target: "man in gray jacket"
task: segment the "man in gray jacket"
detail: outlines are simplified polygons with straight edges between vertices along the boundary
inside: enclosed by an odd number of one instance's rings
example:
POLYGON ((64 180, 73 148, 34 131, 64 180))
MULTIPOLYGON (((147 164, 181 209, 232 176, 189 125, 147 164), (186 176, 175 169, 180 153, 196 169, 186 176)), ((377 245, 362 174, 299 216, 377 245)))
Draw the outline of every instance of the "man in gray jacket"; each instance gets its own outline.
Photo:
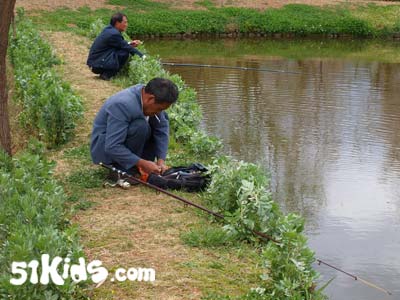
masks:
POLYGON ((165 164, 169 140, 169 124, 168 117, 164 110, 177 101, 178 95, 178 90, 176 85, 168 79, 154 78, 148 82, 146 86, 139 84, 121 91, 107 99, 95 118, 91 139, 91 155, 94 163, 112 164, 118 168, 133 175, 136 168, 141 168, 144 172, 160 174, 167 168, 165 164))

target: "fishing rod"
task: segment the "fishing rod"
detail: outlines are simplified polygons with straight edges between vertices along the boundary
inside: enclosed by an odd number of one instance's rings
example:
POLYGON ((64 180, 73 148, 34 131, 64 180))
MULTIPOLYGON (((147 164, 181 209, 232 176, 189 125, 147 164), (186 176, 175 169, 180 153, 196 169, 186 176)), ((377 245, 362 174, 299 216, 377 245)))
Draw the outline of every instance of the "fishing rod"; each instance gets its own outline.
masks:
MULTIPOLYGON (((116 168, 116 167, 109 165, 100 162, 99 165, 118 174, 118 178, 127 177, 138 183, 156 190, 180 201, 186 204, 197 208, 207 213, 212 215, 221 220, 225 220, 224 216, 207 208, 192 202, 180 196, 174 194, 166 190, 135 177, 134 176, 116 168)), ((325 262, 320 259, 316 259, 316 260, 320 266, 322 264, 340 272, 352 278, 356 281, 360 281, 366 285, 381 291, 389 295, 393 294, 389 291, 370 282, 352 274, 332 265, 325 262)), ((270 236, 264 233, 258 231, 252 230, 251 232, 255 235, 261 237, 262 239, 271 241, 277 244, 281 244, 277 240, 270 236)))
POLYGON ((170 66, 185 67, 198 67, 209 68, 224 69, 245 70, 250 70, 262 72, 284 73, 293 74, 301 74, 300 72, 292 71, 279 70, 262 68, 246 67, 231 66, 215 65, 200 64, 188 63, 184 63, 164 62, 160 62, 164 65, 170 66))
POLYGON ((370 282, 357 276, 347 272, 339 268, 325 262, 320 259, 316 259, 316 260, 318 263, 318 265, 322 265, 321 264, 325 265, 342 273, 348 276, 353 278, 355 281, 359 281, 371 287, 381 291, 389 295, 391 295, 393 294, 389 291, 370 282))
MULTIPOLYGON (((186 204, 197 208, 207 213, 212 215, 221 220, 225 220, 224 216, 220 214, 202 206, 192 202, 184 198, 174 194, 166 190, 154 185, 137 178, 125 172, 118 169, 113 166, 105 164, 100 161, 99 165, 105 168, 115 172, 118 174, 118 177, 128 177, 136 182, 156 190, 178 200, 186 204)), ((252 230, 252 233, 266 240, 270 240, 278 244, 280 243, 274 239, 274 238, 264 233, 258 231, 252 230)))

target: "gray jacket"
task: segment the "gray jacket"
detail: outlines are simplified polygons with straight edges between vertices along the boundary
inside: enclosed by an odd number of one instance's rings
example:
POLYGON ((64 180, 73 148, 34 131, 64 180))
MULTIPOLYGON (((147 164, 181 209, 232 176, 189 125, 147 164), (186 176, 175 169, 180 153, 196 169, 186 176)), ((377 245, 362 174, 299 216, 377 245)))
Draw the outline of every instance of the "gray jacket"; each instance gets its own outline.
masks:
MULTIPOLYGON (((141 97, 141 90, 143 85, 139 84, 121 91, 107 99, 95 118, 93 128, 91 139, 91 153, 93 162, 96 163, 102 162, 107 164, 114 163, 118 164, 127 170, 133 167, 138 161, 140 157, 130 151, 124 144, 126 139, 129 125, 138 118, 145 119, 142 108, 141 97)), ((169 137, 169 122, 165 112, 162 112, 158 115, 159 121, 154 117, 150 117, 148 121, 151 128, 151 138, 155 145, 156 157, 165 160, 167 153, 169 137)))

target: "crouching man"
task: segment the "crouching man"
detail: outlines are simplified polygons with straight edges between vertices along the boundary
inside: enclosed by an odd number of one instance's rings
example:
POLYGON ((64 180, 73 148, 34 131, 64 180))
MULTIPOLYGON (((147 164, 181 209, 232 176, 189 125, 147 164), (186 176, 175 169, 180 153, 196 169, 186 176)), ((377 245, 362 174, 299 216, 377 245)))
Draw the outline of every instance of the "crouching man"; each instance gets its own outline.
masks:
POLYGON ((125 65, 128 60, 130 54, 135 55, 136 54, 144 59, 145 57, 136 47, 140 44, 140 40, 133 40, 130 44, 125 41, 121 33, 127 30, 128 23, 126 15, 121 13, 116 13, 111 18, 110 23, 111 24, 104 28, 100 35, 95 40, 91 46, 87 61, 87 65, 91 68, 92 72, 96 74, 100 74, 100 78, 104 80, 108 80, 112 77, 117 74, 120 69, 125 65))
POLYGON ((154 78, 145 85, 139 84, 121 91, 107 99, 95 118, 91 138, 91 155, 94 163, 101 163, 110 164, 134 176, 138 167, 148 174, 152 173, 160 174, 166 170, 165 160, 167 154, 169 139, 169 125, 168 116, 164 111, 177 101, 178 95, 178 90, 176 85, 168 79, 154 78))

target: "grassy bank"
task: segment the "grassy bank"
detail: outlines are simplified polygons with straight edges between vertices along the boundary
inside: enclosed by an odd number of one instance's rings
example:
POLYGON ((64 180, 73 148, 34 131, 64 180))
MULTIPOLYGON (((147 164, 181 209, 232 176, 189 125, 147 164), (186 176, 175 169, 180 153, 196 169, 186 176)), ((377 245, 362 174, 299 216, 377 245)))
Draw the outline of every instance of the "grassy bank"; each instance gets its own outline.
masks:
MULTIPOLYGON (((128 36, 179 36, 187 34, 192 35, 226 35, 230 36, 243 35, 272 35, 296 36, 319 35, 329 37, 351 36, 358 37, 391 37, 400 32, 400 5, 386 6, 367 5, 357 6, 341 5, 329 7, 317 7, 305 5, 290 4, 278 9, 267 9, 263 11, 240 8, 216 8, 210 3, 206 2, 202 10, 182 10, 170 9, 168 5, 149 1, 109 0, 110 4, 119 5, 122 11, 128 15, 129 21, 128 36)), ((35 22, 53 30, 70 30, 80 33, 90 31, 92 22, 100 18, 104 23, 108 23, 112 10, 106 9, 91 10, 87 7, 76 10, 60 9, 55 11, 35 13, 35 22)))

